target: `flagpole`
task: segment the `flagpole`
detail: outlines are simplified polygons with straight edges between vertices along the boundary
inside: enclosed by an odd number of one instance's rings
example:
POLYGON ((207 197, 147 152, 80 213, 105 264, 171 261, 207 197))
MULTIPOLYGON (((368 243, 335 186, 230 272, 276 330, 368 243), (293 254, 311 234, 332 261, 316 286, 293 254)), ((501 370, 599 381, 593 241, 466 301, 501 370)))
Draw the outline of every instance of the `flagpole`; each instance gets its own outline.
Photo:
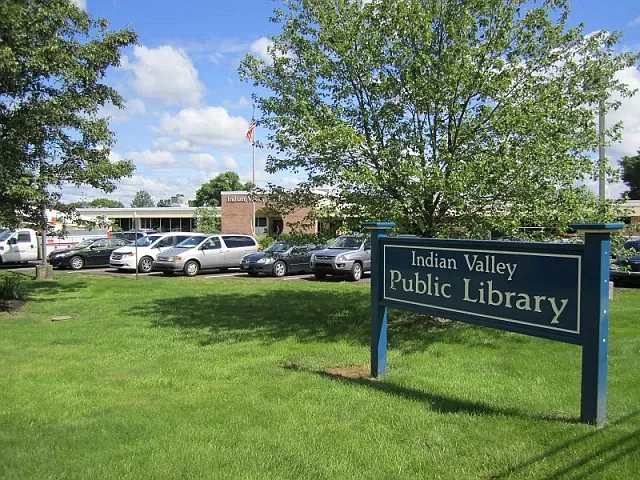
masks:
MULTIPOLYGON (((255 126, 252 137, 252 179, 253 187, 254 189, 256 184, 255 181, 255 126)), ((252 212, 253 210, 251 229, 253 235, 255 236, 255 197, 252 200, 252 212)), ((255 121, 255 104, 253 104, 252 121, 255 121)))

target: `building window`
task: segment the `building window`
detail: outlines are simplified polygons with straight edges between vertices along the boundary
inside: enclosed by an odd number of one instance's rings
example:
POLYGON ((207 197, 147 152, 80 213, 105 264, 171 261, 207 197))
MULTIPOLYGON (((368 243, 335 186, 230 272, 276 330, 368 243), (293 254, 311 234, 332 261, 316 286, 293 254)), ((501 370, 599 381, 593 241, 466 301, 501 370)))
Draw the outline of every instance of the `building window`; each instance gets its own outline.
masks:
POLYGON ((259 217, 255 218, 255 227, 267 227, 267 218, 265 217, 259 217))

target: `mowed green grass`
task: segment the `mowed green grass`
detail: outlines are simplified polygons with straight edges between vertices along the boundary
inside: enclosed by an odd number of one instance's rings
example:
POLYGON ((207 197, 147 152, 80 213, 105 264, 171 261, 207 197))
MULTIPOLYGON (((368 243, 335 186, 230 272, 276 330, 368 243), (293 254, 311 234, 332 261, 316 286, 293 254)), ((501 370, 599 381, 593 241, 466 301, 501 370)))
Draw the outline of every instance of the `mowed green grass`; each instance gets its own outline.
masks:
POLYGON ((342 282, 272 281, 261 279, 206 279, 73 275, 61 274, 52 282, 30 282, 31 300, 20 314, 0 313, 0 479, 139 479, 201 478, 224 479, 496 479, 500 478, 575 479, 582 478, 617 479, 638 478, 640 456, 640 290, 618 289, 611 307, 609 371, 608 426, 600 428, 579 423, 580 347, 456 323, 432 322, 397 311, 390 312, 389 374, 381 379, 349 379, 327 373, 335 368, 365 366, 369 363, 369 285, 342 282), (69 321, 50 322, 54 315, 69 315, 69 321))

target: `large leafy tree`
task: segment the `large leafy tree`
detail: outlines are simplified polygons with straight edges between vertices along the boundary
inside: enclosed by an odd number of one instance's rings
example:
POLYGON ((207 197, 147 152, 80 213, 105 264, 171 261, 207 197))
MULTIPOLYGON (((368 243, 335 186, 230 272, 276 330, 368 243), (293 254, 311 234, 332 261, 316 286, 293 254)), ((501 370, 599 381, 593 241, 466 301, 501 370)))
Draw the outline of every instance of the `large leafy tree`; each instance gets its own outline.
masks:
POLYGON ((213 207, 221 205, 221 191, 247 190, 251 190, 254 185, 250 182, 244 183, 240 181, 239 175, 235 172, 231 171, 227 171, 218 175, 202 185, 196 192, 196 196, 194 206, 198 207, 207 206, 213 207))
POLYGON ((150 194, 146 191, 141 190, 136 193, 133 198, 131 203, 131 207, 138 208, 149 208, 154 207, 154 203, 152 198, 150 194))
POLYGON ((208 207, 200 207, 196 209, 195 216, 195 227, 197 232, 204 233, 216 233, 221 231, 221 220, 214 208, 208 207))
POLYGON ((122 107, 123 100, 117 91, 103 83, 108 67, 119 66, 122 49, 136 41, 136 35, 132 30, 109 31, 107 20, 94 19, 67 0, 3 0, 0 4, 0 150, 2 157, 0 164, 0 224, 11 225, 30 219, 39 225, 44 225, 43 208, 57 204, 59 188, 66 183, 91 186, 108 192, 114 190, 116 180, 131 175, 134 168, 130 161, 110 161, 109 156, 114 137, 107 120, 99 116, 99 108, 108 103, 122 107))
POLYGON ((631 200, 640 200, 640 150, 638 150, 638 154, 634 156, 623 156, 620 162, 622 173, 622 179, 630 189, 625 193, 631 200))
MULTIPOLYGON (((569 221, 586 220, 594 213, 592 194, 575 184, 595 177, 599 171, 591 153, 598 145, 593 111, 606 92, 627 96, 633 93, 614 78, 615 72, 635 64, 639 56, 631 53, 615 54, 620 34, 599 32, 584 36, 582 25, 570 28, 567 22, 569 8, 567 0, 478 0, 471 2, 456 0, 283 0, 285 8, 275 10, 273 21, 281 25, 281 33, 273 38, 269 63, 248 54, 240 66, 241 77, 266 93, 255 98, 264 116, 258 121, 270 131, 266 145, 273 153, 267 160, 267 172, 302 171, 308 175, 296 194, 298 198, 319 198, 308 194, 316 187, 332 185, 341 216, 353 219, 396 220, 404 230, 423 235, 450 235, 456 232, 485 233, 492 228, 506 231, 523 224, 565 227, 569 221)), ((619 134, 620 124, 606 132, 609 140, 619 134)), ((609 96, 606 109, 619 107, 609 96)))
POLYGON ((88 204, 89 207, 104 208, 124 208, 124 204, 120 201, 110 199, 106 198, 98 198, 91 200, 88 204))

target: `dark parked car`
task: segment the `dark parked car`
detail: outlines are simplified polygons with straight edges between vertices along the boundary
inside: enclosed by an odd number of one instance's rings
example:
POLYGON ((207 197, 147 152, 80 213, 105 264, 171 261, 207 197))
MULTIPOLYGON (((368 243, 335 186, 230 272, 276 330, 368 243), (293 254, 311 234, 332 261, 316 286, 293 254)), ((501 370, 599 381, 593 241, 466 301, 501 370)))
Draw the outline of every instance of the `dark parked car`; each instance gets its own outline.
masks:
POLYGON ((627 256, 617 258, 610 264, 610 279, 615 283, 619 283, 622 281, 636 281, 640 280, 640 239, 626 241, 623 245, 623 248, 629 250, 634 253, 627 256))
POLYGON ((246 272, 251 276, 257 276, 261 273, 278 277, 282 277, 289 273, 311 273, 310 258, 313 252, 325 247, 321 245, 293 245, 287 242, 279 241, 274 243, 263 251, 247 255, 242 259, 241 270, 246 272))
POLYGON ((70 248, 66 249, 55 250, 48 256, 50 264, 56 267, 63 268, 70 268, 76 270, 82 269, 86 266, 109 266, 109 260, 112 252, 117 249, 127 245, 131 245, 133 242, 120 238, 116 238, 98 237, 82 241, 70 248))

